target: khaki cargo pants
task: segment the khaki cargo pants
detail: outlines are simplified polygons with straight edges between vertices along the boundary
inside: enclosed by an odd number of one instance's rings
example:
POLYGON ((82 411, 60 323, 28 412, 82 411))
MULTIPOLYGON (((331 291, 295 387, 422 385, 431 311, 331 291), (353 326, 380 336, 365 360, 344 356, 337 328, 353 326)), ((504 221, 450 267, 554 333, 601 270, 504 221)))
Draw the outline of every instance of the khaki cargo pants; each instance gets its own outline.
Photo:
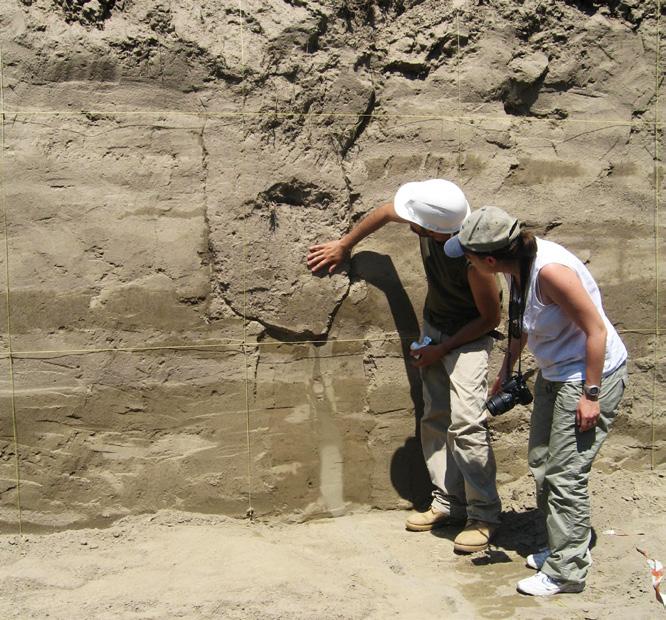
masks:
MULTIPOLYGON (((487 426, 487 413, 484 407, 487 391, 488 358, 492 347, 492 338, 488 336, 466 344, 444 356, 441 361, 421 370, 425 406, 421 426, 421 440, 424 457, 434 486, 432 507, 448 513, 454 518, 468 518, 499 524, 501 506, 496 486, 496 466, 487 426)), ((423 334, 431 337, 435 344, 447 336, 425 321, 423 334)))
POLYGON ((603 378, 599 400, 601 412, 596 427, 581 433, 576 426, 576 408, 582 393, 582 382, 552 382, 544 379, 539 372, 536 383, 528 452, 528 463, 536 481, 537 504, 546 518, 546 526, 551 553, 541 570, 551 578, 573 582, 584 582, 590 566, 586 554, 591 538, 590 502, 588 491, 588 479, 592 464, 615 419, 618 405, 625 389, 627 375, 625 363, 620 368, 603 378))

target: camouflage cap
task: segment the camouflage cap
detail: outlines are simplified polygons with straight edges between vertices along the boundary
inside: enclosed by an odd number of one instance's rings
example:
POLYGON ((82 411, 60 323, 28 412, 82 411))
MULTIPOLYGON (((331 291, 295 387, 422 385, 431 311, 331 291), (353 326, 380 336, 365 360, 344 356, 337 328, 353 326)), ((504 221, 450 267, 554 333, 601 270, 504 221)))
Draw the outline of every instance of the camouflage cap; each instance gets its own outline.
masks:
POLYGON ((509 246, 520 234, 520 224, 518 219, 510 215, 501 209, 491 206, 484 206, 470 215, 463 223, 459 233, 445 243, 444 248, 446 254, 451 257, 458 257, 463 255, 465 251, 484 253, 492 252, 509 246))

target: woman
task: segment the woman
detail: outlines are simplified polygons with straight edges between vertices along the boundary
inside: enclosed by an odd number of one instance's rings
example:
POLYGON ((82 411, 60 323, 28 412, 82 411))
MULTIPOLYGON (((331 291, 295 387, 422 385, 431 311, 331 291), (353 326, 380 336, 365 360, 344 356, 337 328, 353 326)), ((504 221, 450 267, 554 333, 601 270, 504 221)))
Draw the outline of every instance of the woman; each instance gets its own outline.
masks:
POLYGON ((539 596, 582 591, 591 562, 589 547, 591 537, 588 480, 592 462, 612 426, 626 383, 626 348, 604 313, 598 286, 583 263, 563 247, 521 230, 518 220, 497 207, 483 207, 465 220, 458 235, 444 245, 448 256, 465 255, 473 266, 486 273, 506 273, 523 304, 523 315, 517 326, 523 334, 513 340, 492 390, 495 394, 511 373, 525 342, 533 353, 540 370, 536 383, 528 451, 529 465, 536 482, 538 506, 545 515, 549 548, 528 556, 527 565, 538 570, 534 576, 521 580, 517 586, 519 592, 539 596))

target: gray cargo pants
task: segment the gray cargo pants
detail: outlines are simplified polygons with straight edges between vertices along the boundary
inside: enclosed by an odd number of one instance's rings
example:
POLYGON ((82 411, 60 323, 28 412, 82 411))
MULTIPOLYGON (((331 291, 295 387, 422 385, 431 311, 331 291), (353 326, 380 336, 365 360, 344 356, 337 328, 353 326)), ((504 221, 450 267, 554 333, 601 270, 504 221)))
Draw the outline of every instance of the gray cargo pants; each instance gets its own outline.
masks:
MULTIPOLYGON (((499 524, 501 506, 496 486, 496 466, 486 421, 488 415, 484 408, 487 391, 488 358, 493 342, 491 337, 486 336, 455 349, 443 357, 441 361, 421 369, 425 407, 421 425, 421 440, 424 457, 434 486, 432 507, 449 514, 454 518, 473 519, 499 524)), ((430 336, 435 344, 447 336, 424 321, 424 335, 430 336)))
POLYGON ((608 433, 616 416, 617 407, 623 395, 627 376, 625 363, 620 368, 602 379, 600 399, 600 416, 596 427, 581 433, 576 426, 576 408, 582 393, 582 382, 552 382, 544 379, 539 372, 535 387, 535 396, 529 440, 528 461, 536 483, 537 505, 546 517, 546 526, 551 553, 541 570, 553 579, 584 583, 590 566, 585 553, 589 547, 591 535, 590 504, 588 490, 588 479, 593 461, 608 433))

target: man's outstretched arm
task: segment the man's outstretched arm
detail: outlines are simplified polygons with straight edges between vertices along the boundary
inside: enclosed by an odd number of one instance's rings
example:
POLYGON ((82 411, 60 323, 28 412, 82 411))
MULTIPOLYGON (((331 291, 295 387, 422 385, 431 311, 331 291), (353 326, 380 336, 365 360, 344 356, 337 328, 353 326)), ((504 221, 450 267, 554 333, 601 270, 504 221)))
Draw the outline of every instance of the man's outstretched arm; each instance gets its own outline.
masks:
POLYGON ((407 222, 396 214, 393 203, 387 203, 374 209, 345 235, 339 239, 311 246, 306 259, 308 267, 313 273, 327 267, 330 274, 349 256, 352 249, 357 243, 389 222, 407 222))

